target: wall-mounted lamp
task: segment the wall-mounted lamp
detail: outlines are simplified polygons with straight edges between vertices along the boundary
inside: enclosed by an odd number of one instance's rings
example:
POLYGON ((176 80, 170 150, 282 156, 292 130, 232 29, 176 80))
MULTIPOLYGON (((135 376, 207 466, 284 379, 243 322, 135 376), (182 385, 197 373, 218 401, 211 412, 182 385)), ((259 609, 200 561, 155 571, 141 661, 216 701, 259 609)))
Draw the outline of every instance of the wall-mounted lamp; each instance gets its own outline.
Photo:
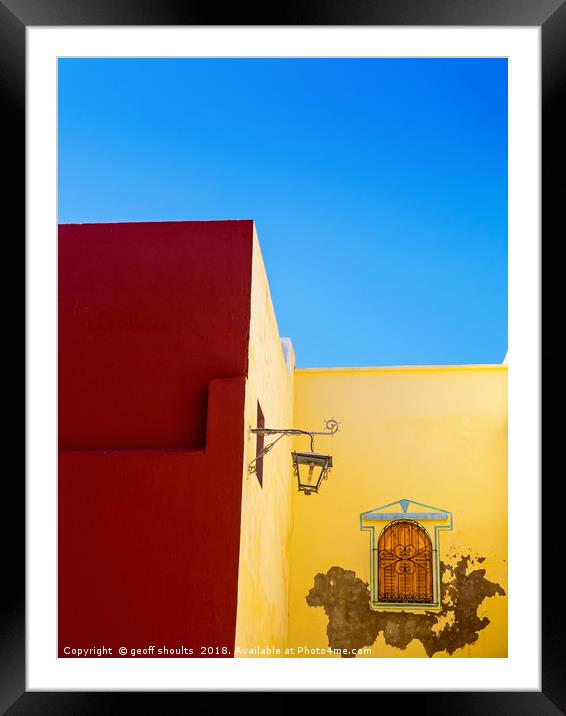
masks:
POLYGON ((314 435, 320 435, 333 436, 339 429, 339 423, 334 418, 325 422, 326 432, 316 432, 292 429, 251 428, 250 432, 257 435, 280 435, 277 439, 265 446, 248 466, 249 473, 255 473, 257 460, 261 458, 274 447, 274 446, 283 436, 306 435, 310 436, 310 452, 291 452, 295 477, 297 478, 299 492, 309 495, 313 492, 317 493, 323 480, 328 479, 328 474, 333 465, 332 456, 314 452, 314 435))

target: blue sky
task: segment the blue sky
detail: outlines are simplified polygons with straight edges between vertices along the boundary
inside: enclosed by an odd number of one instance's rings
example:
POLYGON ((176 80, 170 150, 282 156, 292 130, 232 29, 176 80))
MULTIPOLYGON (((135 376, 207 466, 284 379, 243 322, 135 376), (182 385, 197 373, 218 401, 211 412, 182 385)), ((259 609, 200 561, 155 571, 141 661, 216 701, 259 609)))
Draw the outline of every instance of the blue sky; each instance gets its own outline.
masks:
POLYGON ((507 351, 507 62, 499 59, 65 59, 59 61, 59 223, 84 222, 251 219, 256 221, 281 335, 292 337, 299 367, 500 363, 507 351))

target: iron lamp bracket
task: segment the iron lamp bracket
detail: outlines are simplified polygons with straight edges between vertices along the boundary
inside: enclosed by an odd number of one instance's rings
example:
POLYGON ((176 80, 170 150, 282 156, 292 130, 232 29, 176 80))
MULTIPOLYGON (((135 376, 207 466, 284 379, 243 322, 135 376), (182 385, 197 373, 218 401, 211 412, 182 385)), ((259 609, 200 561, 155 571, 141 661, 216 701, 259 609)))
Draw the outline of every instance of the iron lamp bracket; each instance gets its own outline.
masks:
POLYGON ((263 428, 249 428, 252 434, 268 436, 271 435, 278 435, 277 439, 265 446, 248 466, 248 473, 253 474, 256 470, 256 462, 270 451, 280 439, 286 436, 305 435, 310 436, 310 450, 314 453, 314 436, 332 436, 338 432, 340 424, 336 419, 332 418, 325 421, 325 431, 307 431, 299 429, 285 429, 263 428))

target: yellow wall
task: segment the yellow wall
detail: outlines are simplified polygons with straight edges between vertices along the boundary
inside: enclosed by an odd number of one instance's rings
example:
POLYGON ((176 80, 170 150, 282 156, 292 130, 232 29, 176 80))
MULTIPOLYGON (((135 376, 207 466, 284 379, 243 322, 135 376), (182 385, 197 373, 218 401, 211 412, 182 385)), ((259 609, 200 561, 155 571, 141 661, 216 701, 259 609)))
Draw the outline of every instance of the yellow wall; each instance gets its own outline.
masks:
MULTIPOLYGON (((264 414, 266 427, 291 427, 293 419, 293 378, 294 356, 289 371, 285 362, 259 244, 254 230, 250 335, 248 378, 246 388, 243 480, 236 641, 236 657, 263 655, 243 651, 268 645, 283 649, 286 643, 288 620, 288 547, 291 524, 290 438, 284 437, 264 459, 263 489, 254 474, 248 474, 247 466, 256 456, 256 436, 249 433, 249 427, 256 427, 258 399, 264 414)), ((265 443, 271 442, 273 438, 265 437, 265 443)))
MULTIPOLYGON (((353 571, 365 582, 370 582, 369 533, 360 531, 360 513, 405 498, 453 512, 453 531, 440 534, 440 559, 453 565, 462 556, 486 558, 467 569, 486 569, 485 578, 507 590, 507 366, 449 367, 297 370, 295 374, 294 427, 318 430, 324 418, 334 417, 341 421, 340 432, 332 438, 318 437, 314 450, 333 455, 334 469, 318 495, 305 496, 293 490, 293 527, 289 557, 290 569, 288 647, 328 648, 327 627, 329 619, 322 608, 309 606, 305 601, 317 573, 325 573, 334 565, 353 571)), ((501 657, 507 655, 507 597, 495 596, 484 599, 477 611, 479 618, 487 616, 491 623, 479 632, 478 641, 455 651, 453 657, 501 657)), ((372 647, 371 657, 426 657, 422 643, 413 640, 405 650, 386 644, 381 633, 372 647)), ((302 440, 295 441, 295 449, 305 448, 302 440)), ((445 652, 438 652, 436 658, 449 655, 445 652)))

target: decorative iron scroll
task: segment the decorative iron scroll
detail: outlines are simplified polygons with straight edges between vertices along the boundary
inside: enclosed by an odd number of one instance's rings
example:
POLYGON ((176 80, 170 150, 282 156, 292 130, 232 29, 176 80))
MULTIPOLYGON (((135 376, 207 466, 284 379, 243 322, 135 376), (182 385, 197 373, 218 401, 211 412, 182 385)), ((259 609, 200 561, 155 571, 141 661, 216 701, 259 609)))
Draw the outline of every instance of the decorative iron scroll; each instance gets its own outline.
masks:
POLYGON ((378 602, 413 603, 433 603, 432 544, 427 531, 423 526, 413 520, 396 520, 386 526, 380 536, 377 550, 378 570, 378 602))
POLYGON ((380 602, 395 603, 423 603, 427 604, 432 603, 433 599, 432 593, 422 595, 420 594, 411 594, 387 592, 378 598, 380 602))
POLYGON ((271 450, 279 440, 286 436, 303 435, 308 435, 310 438, 310 451, 314 453, 314 436, 318 435, 333 436, 339 429, 340 424, 336 419, 332 418, 325 421, 326 431, 307 431, 299 429, 281 429, 260 427, 256 428, 250 428, 250 432, 257 435, 280 435, 273 442, 266 445, 256 456, 248 466, 248 471, 251 475, 256 472, 256 465, 257 461, 271 450))

